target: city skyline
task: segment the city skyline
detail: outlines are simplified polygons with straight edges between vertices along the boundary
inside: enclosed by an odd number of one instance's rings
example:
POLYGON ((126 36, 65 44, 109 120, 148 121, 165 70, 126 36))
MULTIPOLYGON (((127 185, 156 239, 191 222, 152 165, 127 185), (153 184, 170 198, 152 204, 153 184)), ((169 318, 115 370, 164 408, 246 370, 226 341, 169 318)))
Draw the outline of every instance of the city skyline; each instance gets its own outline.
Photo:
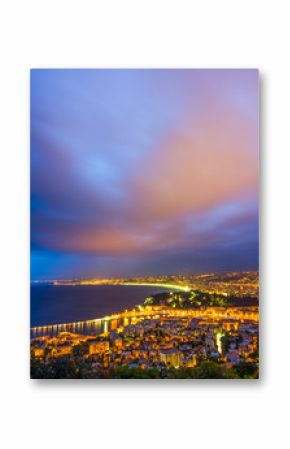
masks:
POLYGON ((84 277, 106 277, 187 273, 258 270, 258 100, 258 70, 47 70, 31 70, 31 279, 42 279, 84 277))

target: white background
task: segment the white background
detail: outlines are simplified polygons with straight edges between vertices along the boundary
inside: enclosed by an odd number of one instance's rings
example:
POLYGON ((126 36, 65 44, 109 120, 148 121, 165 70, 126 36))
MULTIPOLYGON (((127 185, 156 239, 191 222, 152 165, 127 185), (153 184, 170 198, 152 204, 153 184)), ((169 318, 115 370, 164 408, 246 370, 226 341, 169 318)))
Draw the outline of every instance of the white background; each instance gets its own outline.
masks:
POLYGON ((286 1, 227 1, 223 0, 183 1, 133 0, 103 1, 0 1, 0 45, 1 177, 1 325, 1 405, 3 409, 1 438, 4 448, 40 447, 44 448, 115 447, 161 448, 181 447, 226 448, 289 447, 289 332, 287 328, 289 320, 289 133, 290 76, 289 63, 289 14, 286 1), (42 382, 29 380, 28 352, 29 294, 29 71, 32 67, 259 67, 261 75, 261 284, 261 311, 262 377, 260 381, 156 381, 48 381, 42 382))

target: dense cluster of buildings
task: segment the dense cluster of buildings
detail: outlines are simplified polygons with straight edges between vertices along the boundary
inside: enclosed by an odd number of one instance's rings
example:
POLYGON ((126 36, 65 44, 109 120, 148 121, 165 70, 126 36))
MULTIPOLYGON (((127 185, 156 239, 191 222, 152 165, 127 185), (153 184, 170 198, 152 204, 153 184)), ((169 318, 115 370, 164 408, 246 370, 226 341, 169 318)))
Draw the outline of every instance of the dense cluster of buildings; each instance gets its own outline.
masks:
POLYGON ((156 317, 139 319, 135 322, 97 336, 84 335, 68 332, 61 332, 54 336, 45 335, 32 339, 31 345, 32 357, 47 360, 56 357, 73 355, 82 356, 96 368, 114 368, 125 365, 130 368, 171 367, 177 368, 184 367, 195 367, 201 360, 211 359, 215 360, 229 368, 238 365, 242 360, 253 361, 254 355, 258 347, 258 322, 254 319, 241 319, 235 316, 223 317, 211 316, 194 317, 184 315, 180 317, 176 316, 156 317))
POLYGON ((190 289, 208 293, 222 294, 231 295, 239 297, 242 296, 257 297, 259 293, 259 276, 257 272, 245 272, 241 273, 231 272, 229 273, 212 273, 197 275, 174 275, 152 276, 130 278, 129 281, 135 283, 141 283, 178 285, 187 287, 190 289))

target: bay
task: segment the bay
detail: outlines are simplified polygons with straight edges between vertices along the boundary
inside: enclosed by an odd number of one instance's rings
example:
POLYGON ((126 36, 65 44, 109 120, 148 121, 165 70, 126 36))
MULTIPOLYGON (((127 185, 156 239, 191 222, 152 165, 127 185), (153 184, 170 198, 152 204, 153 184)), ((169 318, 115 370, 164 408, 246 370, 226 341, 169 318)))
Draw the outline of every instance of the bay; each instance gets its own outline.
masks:
POLYGON ((109 285, 87 286, 59 286, 39 284, 31 284, 31 301, 30 305, 31 327, 87 320, 98 318, 132 308, 136 305, 143 303, 146 297, 158 293, 169 290, 163 287, 141 286, 109 285))

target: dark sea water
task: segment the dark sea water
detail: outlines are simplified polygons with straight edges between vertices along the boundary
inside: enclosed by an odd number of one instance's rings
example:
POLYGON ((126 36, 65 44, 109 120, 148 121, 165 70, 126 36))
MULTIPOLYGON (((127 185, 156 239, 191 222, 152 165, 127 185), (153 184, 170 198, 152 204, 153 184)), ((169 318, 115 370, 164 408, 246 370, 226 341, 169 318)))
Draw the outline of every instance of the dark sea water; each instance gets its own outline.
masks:
POLYGON ((166 288, 139 286, 58 286, 37 284, 31 286, 31 327, 36 326, 70 322, 88 320, 101 317, 133 307, 138 304, 142 303, 146 297, 166 290, 166 288))

